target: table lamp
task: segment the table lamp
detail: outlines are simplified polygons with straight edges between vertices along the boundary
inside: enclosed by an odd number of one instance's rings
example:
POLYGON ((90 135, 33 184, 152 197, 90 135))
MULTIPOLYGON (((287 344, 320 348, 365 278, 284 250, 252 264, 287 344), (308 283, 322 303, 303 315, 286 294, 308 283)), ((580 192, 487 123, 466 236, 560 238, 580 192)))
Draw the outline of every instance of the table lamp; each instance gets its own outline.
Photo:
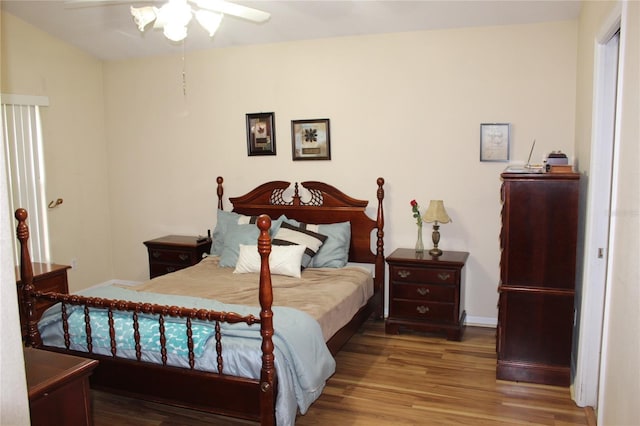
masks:
POLYGON ((442 251, 437 247, 440 239, 439 226, 440 223, 448 223, 452 221, 446 211, 442 200, 430 200, 429 205, 422 218, 425 223, 434 223, 433 226, 432 239, 434 246, 429 252, 430 255, 436 257, 442 255, 442 251))

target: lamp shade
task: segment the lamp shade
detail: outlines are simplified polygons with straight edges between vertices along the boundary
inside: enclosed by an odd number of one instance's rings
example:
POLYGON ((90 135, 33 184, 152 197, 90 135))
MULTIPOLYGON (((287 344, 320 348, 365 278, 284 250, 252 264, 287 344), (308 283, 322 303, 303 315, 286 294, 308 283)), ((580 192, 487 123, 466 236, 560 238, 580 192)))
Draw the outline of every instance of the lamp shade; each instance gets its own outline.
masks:
POLYGON ((424 222, 430 223, 433 222, 444 223, 448 223, 452 221, 448 215, 446 211, 442 200, 430 200, 429 205, 422 218, 424 222))

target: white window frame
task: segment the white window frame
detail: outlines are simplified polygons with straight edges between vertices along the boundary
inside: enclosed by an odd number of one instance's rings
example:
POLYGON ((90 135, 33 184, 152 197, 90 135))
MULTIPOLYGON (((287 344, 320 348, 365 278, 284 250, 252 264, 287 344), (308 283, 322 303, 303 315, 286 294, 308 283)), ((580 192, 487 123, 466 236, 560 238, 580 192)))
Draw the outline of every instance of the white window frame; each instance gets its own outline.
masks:
MULTIPOLYGON (((25 208, 29 215, 28 221, 30 233, 29 240, 29 250, 34 262, 50 263, 50 248, 45 187, 45 176, 43 142, 40 113, 40 107, 49 105, 48 97, 23 95, 12 95, 0 94, 3 149, 5 153, 5 170, 10 196, 9 200, 11 212, 19 208, 25 208)), ((19 249, 16 239, 13 238, 15 266, 19 264, 19 249)))

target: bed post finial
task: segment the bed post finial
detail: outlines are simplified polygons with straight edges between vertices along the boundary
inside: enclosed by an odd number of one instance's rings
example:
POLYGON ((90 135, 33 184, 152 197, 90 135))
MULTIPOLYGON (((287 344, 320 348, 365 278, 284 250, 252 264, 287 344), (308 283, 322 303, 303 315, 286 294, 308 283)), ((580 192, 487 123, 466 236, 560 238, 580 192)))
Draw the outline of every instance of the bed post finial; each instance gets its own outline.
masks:
POLYGON ((258 240, 258 249, 261 259, 259 290, 259 300, 261 308, 260 315, 260 322, 262 341, 262 363, 260 383, 261 394, 260 399, 261 425, 275 425, 274 409, 275 399, 275 387, 276 377, 275 373, 273 336, 274 332, 272 307, 273 297, 271 277, 269 265, 269 256, 271 252, 271 239, 269 233, 272 221, 268 215, 262 214, 257 218, 257 223, 260 233, 258 240))
POLYGON ((32 292, 36 289, 33 285, 33 269, 28 246, 29 230, 28 226, 26 222, 28 215, 27 211, 23 208, 18 208, 15 212, 15 217, 18 222, 16 230, 17 236, 20 243, 20 272, 21 286, 19 289, 21 302, 19 307, 21 320, 21 327, 23 331, 23 336, 26 338, 25 345, 35 347, 39 345, 39 337, 34 312, 35 301, 32 296, 32 292))
POLYGON ((216 182, 218 183, 218 187, 216 189, 216 194, 218 194, 218 210, 224 210, 222 207, 222 196, 224 193, 224 189, 222 186, 222 182, 224 182, 224 178, 223 180, 221 175, 216 178, 216 182))
POLYGON ((381 299, 380 303, 377 304, 376 311, 374 314, 377 319, 384 319, 384 276, 385 272, 384 247, 384 213, 383 209, 384 191, 383 186, 385 182, 384 178, 378 176, 377 183, 378 187, 377 194, 378 203, 377 214, 377 241, 376 245, 377 249, 376 253, 375 268, 376 277, 381 277, 382 288, 380 289, 381 299))
POLYGON ((219 176, 216 178, 217 185, 218 209, 223 211, 223 204, 222 200, 223 194, 223 177, 219 176))

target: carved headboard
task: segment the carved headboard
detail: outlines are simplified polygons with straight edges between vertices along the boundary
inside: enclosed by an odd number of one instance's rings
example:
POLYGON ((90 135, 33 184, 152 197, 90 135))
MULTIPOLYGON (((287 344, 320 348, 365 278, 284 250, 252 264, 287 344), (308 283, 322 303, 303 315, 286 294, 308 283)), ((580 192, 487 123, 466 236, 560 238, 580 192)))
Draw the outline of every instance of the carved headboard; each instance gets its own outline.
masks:
MULTIPOLYGON (((235 212, 247 215, 267 214, 274 220, 283 215, 291 219, 310 224, 324 224, 346 222, 351 222, 351 239, 349 253, 349 262, 375 264, 375 291, 384 293, 384 214, 383 210, 384 188, 384 179, 380 177, 376 180, 377 186, 376 197, 378 201, 376 218, 372 219, 365 212, 369 202, 353 198, 331 185, 322 182, 312 181, 291 184, 285 181, 270 181, 259 186, 242 196, 229 198, 235 212)), ((217 177, 218 208, 223 210, 223 177, 217 177)))

